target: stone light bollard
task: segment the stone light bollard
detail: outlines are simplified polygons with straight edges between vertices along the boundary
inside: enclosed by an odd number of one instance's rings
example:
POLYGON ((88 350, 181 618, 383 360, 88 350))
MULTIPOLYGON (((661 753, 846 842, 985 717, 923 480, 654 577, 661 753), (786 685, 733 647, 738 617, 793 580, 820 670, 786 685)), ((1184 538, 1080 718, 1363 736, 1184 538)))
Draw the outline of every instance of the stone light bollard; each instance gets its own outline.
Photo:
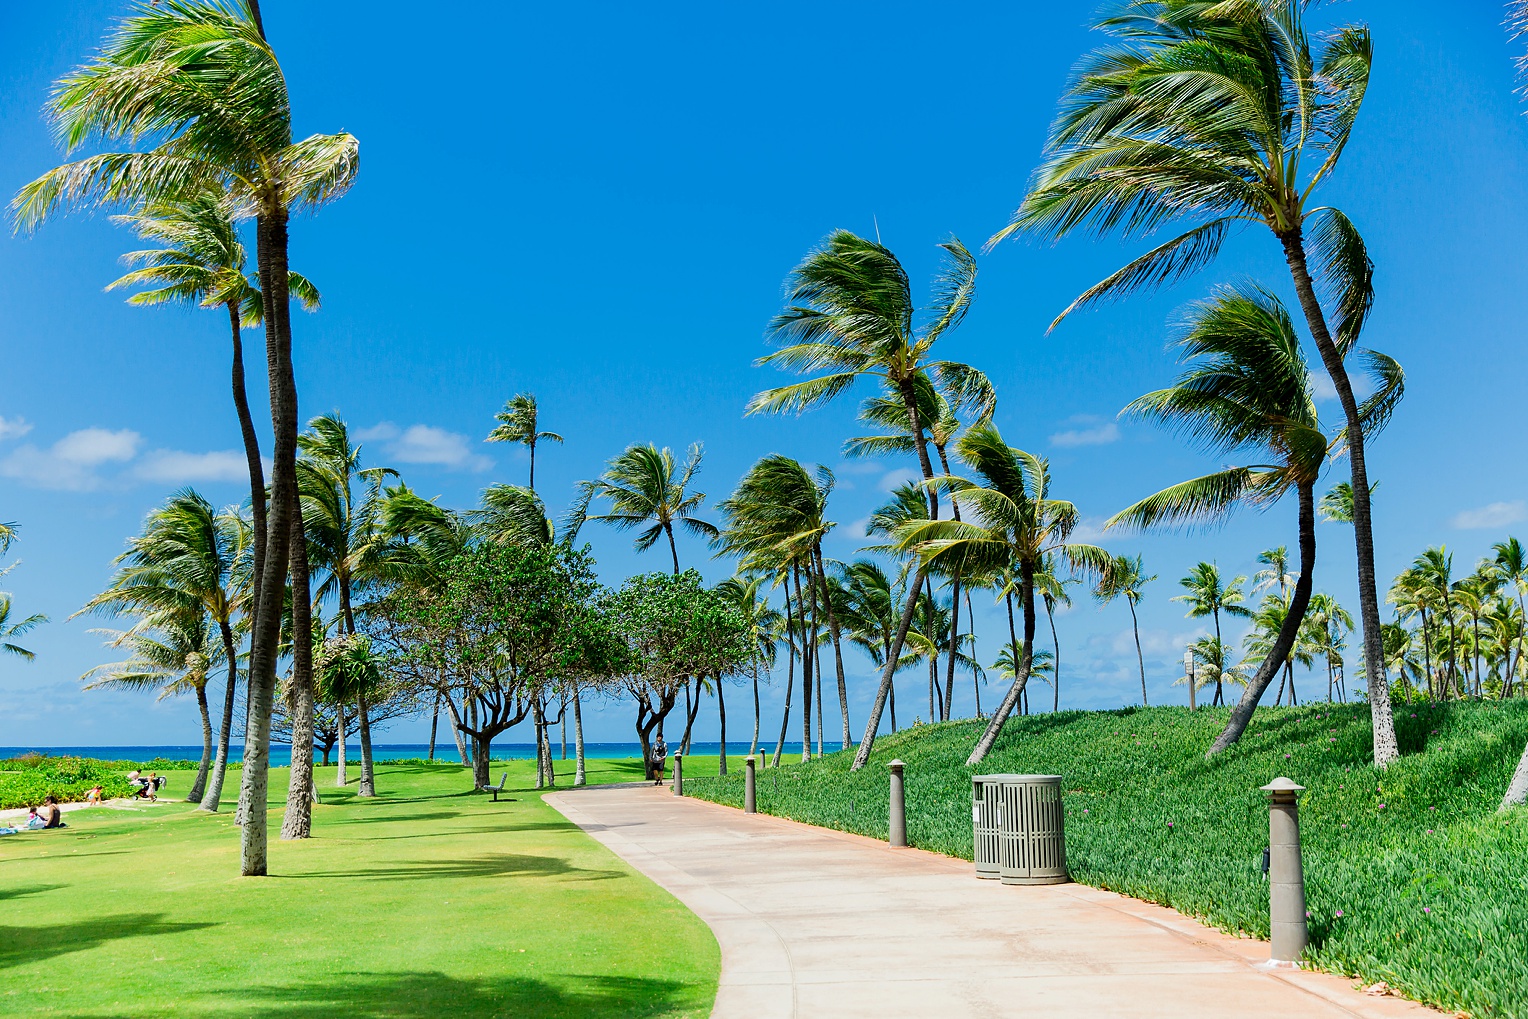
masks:
POLYGON ((904 762, 894 760, 888 764, 890 771, 889 836, 889 844, 894 847, 907 847, 905 794, 904 777, 904 762))
POLYGON ((676 753, 674 757, 673 782, 673 795, 682 797, 684 795, 683 790, 683 755, 676 753))
POLYGON ((1304 788, 1286 777, 1280 777, 1261 789, 1270 794, 1270 831, 1269 854, 1271 964, 1280 967, 1298 967, 1300 958, 1308 943, 1308 934, 1302 858, 1299 831, 1297 796, 1304 788))
POLYGON ((756 771, 757 757, 748 755, 745 759, 745 773, 744 812, 752 814, 757 812, 756 799, 756 771))

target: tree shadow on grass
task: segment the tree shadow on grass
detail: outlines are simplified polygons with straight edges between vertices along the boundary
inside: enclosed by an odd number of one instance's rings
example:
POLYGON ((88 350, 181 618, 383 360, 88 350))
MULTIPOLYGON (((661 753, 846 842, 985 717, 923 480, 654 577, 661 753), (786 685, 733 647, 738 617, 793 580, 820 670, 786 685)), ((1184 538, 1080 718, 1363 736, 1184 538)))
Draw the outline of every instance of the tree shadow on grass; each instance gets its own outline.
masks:
POLYGON ((340 870, 319 871, 290 875, 295 878, 360 878, 389 881, 434 880, 456 878, 471 878, 484 879, 531 876, 542 877, 573 877, 583 880, 603 880, 626 877, 622 871, 576 867, 559 857, 496 853, 457 859, 438 859, 402 862, 394 865, 340 870))
POLYGON ((121 914, 73 923, 24 926, 0 926, 0 970, 50 959, 73 952, 95 948, 108 942, 128 938, 137 938, 201 930, 217 925, 203 922, 182 923, 165 921, 163 913, 141 914, 121 914))
POLYGON ((704 988, 671 980, 601 975, 567 975, 566 986, 524 977, 459 978, 436 972, 335 974, 331 979, 291 985, 242 988, 222 993, 223 1002, 201 1001, 201 1014, 210 1016, 233 1015, 249 1019, 436 1019, 443 1014, 458 1019, 497 1017, 535 1017, 539 1019, 631 1019, 672 1014, 683 1008, 698 1015, 709 1012, 711 998, 704 988))
POLYGON ((32 895, 39 894, 69 886, 61 884, 41 884, 39 885, 27 886, 12 888, 0 888, 0 902, 32 895))
POLYGON ((439 830, 424 831, 402 835, 357 836, 346 834, 342 836, 348 841, 387 841, 447 837, 464 835, 510 833, 515 832, 572 832, 580 830, 570 822, 541 822, 531 823, 469 828, 443 828, 439 830))

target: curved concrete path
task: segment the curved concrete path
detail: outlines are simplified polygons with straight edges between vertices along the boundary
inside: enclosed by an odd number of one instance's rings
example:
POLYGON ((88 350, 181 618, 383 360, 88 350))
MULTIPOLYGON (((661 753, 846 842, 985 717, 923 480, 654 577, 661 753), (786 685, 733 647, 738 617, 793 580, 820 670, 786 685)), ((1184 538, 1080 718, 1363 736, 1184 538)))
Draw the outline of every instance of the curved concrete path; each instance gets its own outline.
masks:
POLYGON ((589 788, 545 796, 547 802, 670 892, 710 925, 721 947, 722 969, 713 1019, 845 1016, 879 1019, 969 1017, 1275 1017, 1285 1019, 1436 1017, 1440 1014, 1399 999, 1366 995, 1339 977, 1258 967, 1268 957, 1267 943, 1228 937, 1171 911, 1084 886, 1005 887, 975 878, 970 864, 917 850, 896 850, 881 842, 671 795, 667 788, 589 788))

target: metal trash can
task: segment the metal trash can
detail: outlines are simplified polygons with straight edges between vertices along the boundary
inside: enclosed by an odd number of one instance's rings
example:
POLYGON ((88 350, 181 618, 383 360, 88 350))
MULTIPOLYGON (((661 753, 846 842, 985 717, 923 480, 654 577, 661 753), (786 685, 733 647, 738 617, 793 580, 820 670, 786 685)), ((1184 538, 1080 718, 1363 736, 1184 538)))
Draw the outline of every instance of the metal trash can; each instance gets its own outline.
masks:
POLYGON ((1063 883, 1069 881, 1065 858, 1064 823, 1060 776, 1028 775, 1005 775, 998 788, 1000 799, 1000 826, 998 839, 1000 880, 1003 884, 1028 885, 1063 883))
POLYGON ((990 774, 972 776, 972 811, 974 835, 974 857, 976 876, 983 879, 1000 879, 999 833, 1002 822, 1002 801, 1001 786, 1025 777, 1013 774, 990 774))

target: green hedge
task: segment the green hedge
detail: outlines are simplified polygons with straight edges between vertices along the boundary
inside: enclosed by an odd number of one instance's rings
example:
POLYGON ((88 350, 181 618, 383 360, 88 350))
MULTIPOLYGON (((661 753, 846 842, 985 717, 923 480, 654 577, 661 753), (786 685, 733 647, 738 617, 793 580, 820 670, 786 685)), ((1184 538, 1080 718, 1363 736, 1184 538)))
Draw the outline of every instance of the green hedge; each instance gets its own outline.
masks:
MULTIPOLYGON (((1147 709, 1012 718, 980 772, 1060 773, 1066 793, 1068 862, 1075 880, 1181 910, 1227 931, 1268 937, 1268 894, 1260 857, 1268 835, 1266 797, 1257 788, 1282 774, 1307 787, 1300 804, 1314 964, 1326 970, 1387 983, 1416 1000, 1481 1016, 1528 1017, 1528 808, 1499 816, 1495 810, 1528 737, 1528 702, 1397 706, 1397 728, 1405 756, 1384 773, 1370 766, 1370 720, 1366 705, 1326 705, 1260 710, 1242 743, 1209 762, 1202 755, 1227 718, 1226 710, 1147 709)), ((897 756, 907 763, 908 829, 912 845, 968 859, 972 857, 969 751, 980 731, 975 721, 919 727, 878 740, 871 765, 851 775, 847 753, 759 773, 760 811, 884 839, 887 835, 886 762, 897 756)), ((691 795, 741 806, 742 780, 739 775, 686 781, 691 795)))
MULTIPOLYGON (((0 810, 40 805, 45 796, 53 795, 61 802, 82 802, 90 789, 100 783, 107 798, 128 796, 132 792, 125 775, 132 770, 147 772, 194 772, 200 763, 157 758, 146 762, 108 761, 76 757, 54 757, 34 753, 0 760, 0 810)), ((183 773, 171 781, 169 792, 184 795, 190 788, 191 776, 183 773)))

